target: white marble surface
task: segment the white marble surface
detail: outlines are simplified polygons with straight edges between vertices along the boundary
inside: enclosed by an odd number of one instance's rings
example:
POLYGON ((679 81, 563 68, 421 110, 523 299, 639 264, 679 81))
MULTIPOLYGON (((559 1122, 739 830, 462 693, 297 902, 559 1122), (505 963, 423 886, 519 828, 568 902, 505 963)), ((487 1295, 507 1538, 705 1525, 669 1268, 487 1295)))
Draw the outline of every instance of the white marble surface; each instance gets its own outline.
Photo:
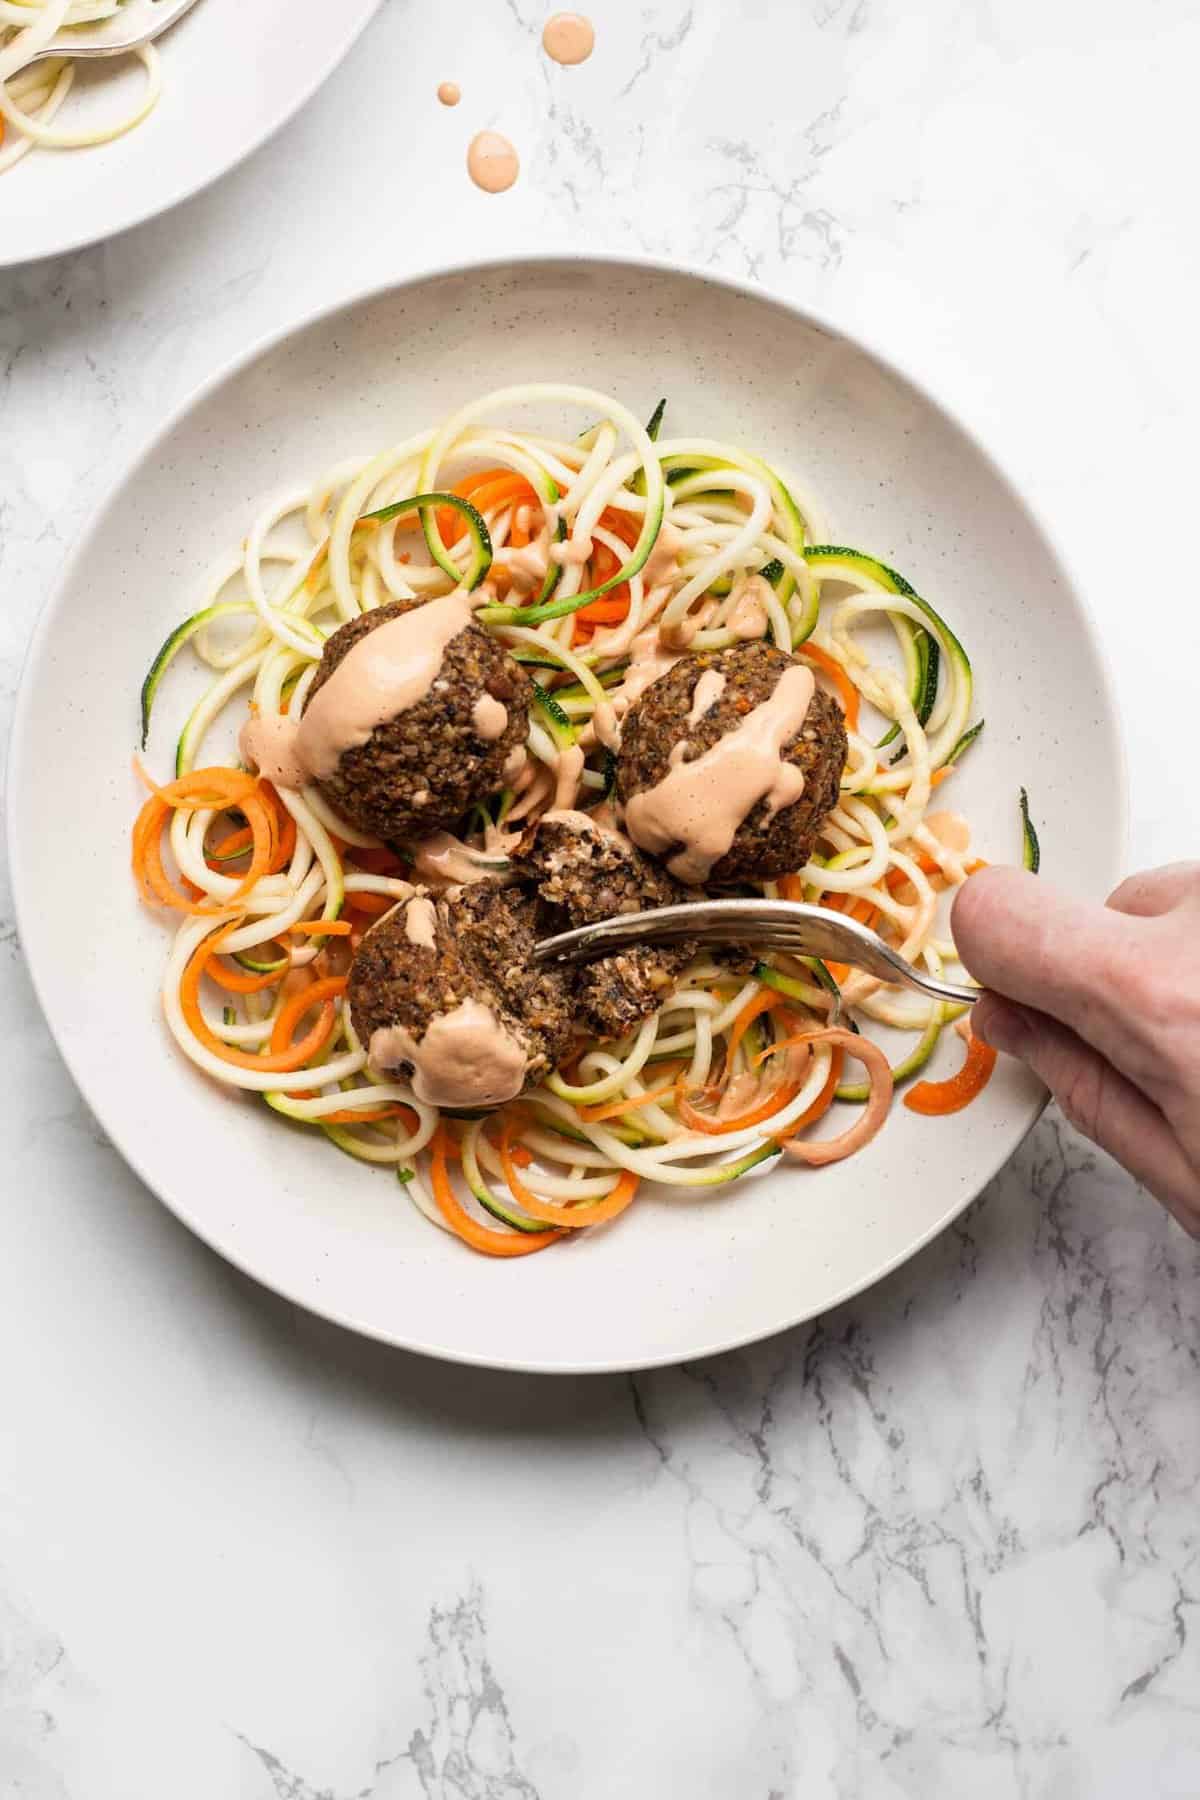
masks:
MULTIPOLYGON (((12 1800, 905 1800, 1190 1796, 1200 1793, 1200 1253, 1120 1174, 1049 1117, 975 1210, 889 1282, 816 1325, 715 1363, 630 1380, 536 1381, 441 1368, 349 1339, 237 1278, 175 1225, 107 1147, 60 1066, 36 1011, 11 925, 0 922, 3 1159, 0 1254, 0 1797, 12 1800)), ((1192 557, 1200 253, 1193 229, 1200 21, 1189 0, 605 0, 594 62, 567 74, 541 62, 532 0, 428 6, 388 0, 373 29, 303 119, 245 168, 173 215, 104 247, 0 277, 0 698, 8 715, 27 635, 68 544, 142 434, 199 379, 264 330, 356 285, 476 251, 598 246, 683 256, 814 298, 921 368, 983 431, 1048 512, 1092 595, 1126 693, 1138 862, 1178 855, 1191 832, 1196 594, 1192 557), (500 201, 467 188, 462 145, 481 124, 509 130, 525 159, 520 187, 500 201), (441 77, 463 84, 457 113, 432 104, 441 77)))

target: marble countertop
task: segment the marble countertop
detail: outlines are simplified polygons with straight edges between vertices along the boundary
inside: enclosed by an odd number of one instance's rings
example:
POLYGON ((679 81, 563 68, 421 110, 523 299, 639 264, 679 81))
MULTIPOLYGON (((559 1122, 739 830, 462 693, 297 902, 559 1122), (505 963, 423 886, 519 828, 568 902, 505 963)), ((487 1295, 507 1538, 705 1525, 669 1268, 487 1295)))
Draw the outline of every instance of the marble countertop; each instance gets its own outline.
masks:
MULTIPOLYGON (((108 1147, 59 1063, 33 1000, 0 881, 3 1174, 0 1191, 0 1800, 899 1800, 1193 1796, 1200 1792, 1200 1251, 1051 1112, 981 1201, 942 1239, 876 1289, 818 1322, 738 1355, 635 1379, 537 1380, 437 1366, 352 1339, 263 1292, 222 1265, 169 1217, 108 1147)), ((205 195, 108 245, 0 276, 0 701, 6 724, 27 637, 68 546, 139 439, 203 377, 264 331, 354 287, 476 252, 596 247, 680 256, 815 300, 919 368, 993 444, 1051 518, 1098 612, 1126 697, 1137 863, 1195 852, 1193 789, 1163 773, 1191 766, 1197 635, 1192 559, 1174 555, 1194 514, 1200 255, 1193 231, 1200 23, 1191 0, 921 0, 605 0, 594 61, 568 73, 541 61, 532 0, 431 8, 391 0, 327 88, 273 144, 205 195), (462 146, 480 125, 508 131, 524 159, 519 187, 493 200, 467 186, 462 146), (457 113, 432 105, 441 78, 462 83, 457 113)))

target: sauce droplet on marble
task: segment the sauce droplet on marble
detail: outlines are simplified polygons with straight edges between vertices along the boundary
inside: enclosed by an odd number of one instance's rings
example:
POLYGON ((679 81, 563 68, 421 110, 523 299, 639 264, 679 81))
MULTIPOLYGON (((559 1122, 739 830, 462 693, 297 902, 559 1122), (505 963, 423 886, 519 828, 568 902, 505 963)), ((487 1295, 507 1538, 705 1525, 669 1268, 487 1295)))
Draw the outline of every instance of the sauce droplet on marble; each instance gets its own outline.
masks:
POLYGON ((511 187, 517 178, 519 171, 519 160, 515 149, 509 140, 496 132, 484 131, 473 137, 468 152, 468 172, 473 182, 482 190, 489 193, 499 193, 511 187))
POLYGON ((577 13, 565 12, 553 15, 547 22, 543 31, 543 47, 550 58, 561 65, 572 66, 582 63, 593 53, 595 33, 591 20, 577 13))

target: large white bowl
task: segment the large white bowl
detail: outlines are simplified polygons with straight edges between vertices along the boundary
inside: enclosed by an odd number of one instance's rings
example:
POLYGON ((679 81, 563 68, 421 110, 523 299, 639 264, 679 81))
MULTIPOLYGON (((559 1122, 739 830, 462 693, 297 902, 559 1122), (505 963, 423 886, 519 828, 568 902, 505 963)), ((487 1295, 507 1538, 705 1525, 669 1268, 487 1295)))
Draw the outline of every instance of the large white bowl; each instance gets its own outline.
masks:
MULTIPOLYGON (((234 1102, 177 1054, 159 1017, 157 990, 167 942, 162 925, 135 901, 128 860, 140 675, 169 627, 192 608, 200 573, 244 532, 257 502, 351 456, 402 438, 475 393, 524 379, 554 378, 604 387, 644 413, 667 394, 672 430, 737 440, 809 476, 829 504, 837 540, 868 548, 900 568, 955 624, 974 658, 987 733, 954 780, 954 801, 974 819, 983 855, 1017 859, 1017 787, 1028 784, 1040 823, 1048 876, 1099 896, 1116 878, 1124 840, 1124 771, 1112 697, 1088 615, 1029 511, 973 438, 908 377, 827 323, 728 282, 629 261, 539 261, 446 272, 352 302, 257 350, 198 394, 144 451, 82 542, 35 636, 18 705, 10 769, 10 835, 20 934, 40 998, 66 1061, 98 1118, 134 1168, 184 1222, 233 1263, 304 1306, 380 1339, 456 1360, 545 1371, 611 1370, 685 1359, 760 1337, 814 1315, 893 1268, 951 1220, 1014 1150, 1042 1106, 1042 1093, 1013 1066, 1002 1066, 982 1099, 960 1115, 930 1121, 898 1106, 884 1133, 859 1157, 817 1173, 783 1165, 716 1197, 646 1196, 618 1223, 540 1256, 502 1265, 475 1255, 419 1218, 389 1175, 360 1167, 251 1102, 234 1102)), ((156 765, 162 769, 174 706, 168 683, 156 765)))
MULTIPOLYGON (((156 108, 141 125, 111 143, 73 150, 35 149, 0 177, 0 268, 59 253, 106 238, 159 214, 203 188, 247 157, 302 107, 337 66, 377 10, 378 0, 204 0, 158 41, 165 87, 156 108)), ((145 78, 140 63, 130 58, 77 66, 76 85, 54 122, 56 126, 99 123, 129 113, 145 78)))

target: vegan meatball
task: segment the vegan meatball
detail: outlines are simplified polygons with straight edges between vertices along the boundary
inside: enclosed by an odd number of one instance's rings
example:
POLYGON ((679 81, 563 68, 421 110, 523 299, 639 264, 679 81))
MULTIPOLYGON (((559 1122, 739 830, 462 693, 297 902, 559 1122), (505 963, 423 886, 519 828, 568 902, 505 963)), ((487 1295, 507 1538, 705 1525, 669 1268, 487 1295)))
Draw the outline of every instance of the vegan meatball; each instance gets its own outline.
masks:
MULTIPOLYGON (((472 805, 505 786, 505 766, 526 741, 531 693, 527 676, 497 640, 472 621, 447 644, 438 675, 425 696, 376 728, 365 743, 342 752, 335 770, 318 781, 322 792, 338 813, 350 823, 386 839, 408 839, 453 826, 472 805)), ((400 600, 385 604, 345 623, 326 641, 308 705, 352 648, 375 629, 413 610, 421 602, 400 600)))
MULTIPOLYGON (((686 889, 642 853, 614 826, 578 810, 548 813, 525 837, 514 855, 518 868, 537 882, 539 895, 560 917, 543 921, 545 933, 594 923, 614 915, 678 903, 690 897, 686 889)), ((581 966, 577 972, 577 1001, 583 1022, 600 1037, 622 1037, 655 1011, 695 951, 686 945, 633 947, 581 966)))
MULTIPOLYGON (((796 659, 763 642, 749 642, 725 650, 686 656, 644 690, 624 719, 617 773, 618 794, 626 806, 636 796, 657 787, 681 760, 694 761, 743 724, 748 714, 770 698, 784 674, 796 665, 796 659)), ((706 879, 713 885, 772 879, 801 868, 809 859, 821 824, 836 803, 848 750, 843 714, 835 700, 818 689, 797 734, 783 746, 782 758, 802 772, 805 787, 797 800, 773 812, 760 799, 739 826, 728 850, 714 863, 706 879)))
POLYGON ((379 1069, 412 1077, 416 1096, 438 1105, 468 1109, 497 1103, 538 1082, 562 1059, 572 1036, 573 1006, 568 972, 533 965, 536 900, 518 891, 482 883, 454 889, 439 897, 417 892, 366 934, 350 968, 348 999, 353 1027, 379 1069))

